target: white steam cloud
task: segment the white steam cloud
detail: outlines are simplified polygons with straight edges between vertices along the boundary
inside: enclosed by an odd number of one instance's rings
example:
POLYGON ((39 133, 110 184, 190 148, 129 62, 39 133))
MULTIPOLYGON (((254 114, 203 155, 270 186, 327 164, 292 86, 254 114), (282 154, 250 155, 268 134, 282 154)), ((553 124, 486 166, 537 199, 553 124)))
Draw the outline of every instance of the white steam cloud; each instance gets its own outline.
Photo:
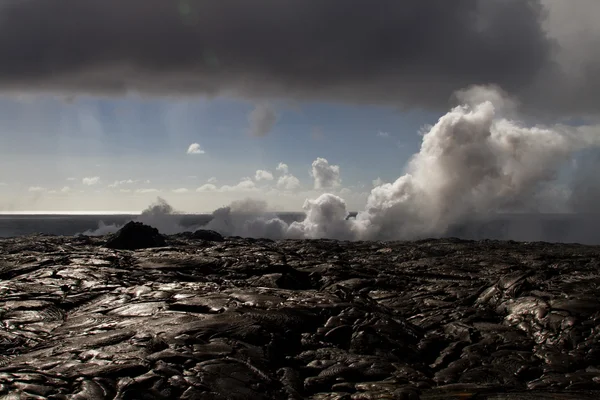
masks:
POLYGON ((326 159, 322 158, 318 158, 312 163, 312 167, 310 174, 314 179, 314 185, 315 189, 327 189, 339 187, 341 185, 340 172, 340 167, 337 165, 330 165, 326 159))
MULTIPOLYGON (((303 207, 307 217, 302 221, 288 223, 267 212, 266 203, 249 200, 235 203, 215 211, 212 220, 207 227, 228 235, 280 238, 332 238, 350 240, 373 240, 412 239, 444 236, 455 226, 468 223, 480 216, 492 216, 507 212, 540 211, 544 199, 552 201, 552 193, 563 196, 559 190, 550 190, 556 182, 558 169, 571 159, 576 151, 600 145, 600 135, 595 127, 574 128, 560 125, 549 127, 536 126, 528 127, 506 116, 513 114, 514 104, 501 92, 492 88, 475 87, 459 93, 457 97, 463 103, 446 113, 424 134, 420 151, 413 156, 406 167, 406 173, 392 183, 384 183, 379 179, 375 181, 364 210, 353 219, 349 219, 345 201, 336 195, 326 193, 313 200, 306 200, 303 207)), ((320 158, 313 163, 311 172, 317 188, 331 188, 340 184, 339 168, 320 158)), ((172 225, 164 227, 161 218, 150 222, 148 212, 144 219, 166 233, 175 229, 172 225)), ((276 170, 284 175, 279 179, 290 177, 287 165, 281 163, 276 170)), ((154 208, 162 213, 170 211, 165 203, 154 208)))
MULTIPOLYGON (((135 221, 143 223, 154 227, 164 234, 173 234, 181 232, 185 230, 183 226, 180 223, 180 216, 178 212, 162 198, 158 197, 156 201, 143 211, 135 221)), ((83 232, 83 235, 91 235, 89 236, 104 235, 114 233, 120 229, 123 225, 107 224, 101 221, 97 229, 83 232)))

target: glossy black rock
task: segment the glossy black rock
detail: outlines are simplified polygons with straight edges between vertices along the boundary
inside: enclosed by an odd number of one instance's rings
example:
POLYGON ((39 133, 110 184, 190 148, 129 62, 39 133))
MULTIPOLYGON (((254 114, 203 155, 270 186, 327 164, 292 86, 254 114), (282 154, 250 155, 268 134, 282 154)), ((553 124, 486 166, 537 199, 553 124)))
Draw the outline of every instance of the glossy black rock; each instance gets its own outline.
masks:
POLYGON ((167 236, 161 246, 135 250, 117 250, 104 247, 108 238, 30 236, 0 240, 0 398, 95 399, 455 399, 591 399, 600 397, 600 248, 578 245, 484 241, 477 242, 452 239, 403 242, 274 241, 253 239, 208 237, 204 234, 167 236))

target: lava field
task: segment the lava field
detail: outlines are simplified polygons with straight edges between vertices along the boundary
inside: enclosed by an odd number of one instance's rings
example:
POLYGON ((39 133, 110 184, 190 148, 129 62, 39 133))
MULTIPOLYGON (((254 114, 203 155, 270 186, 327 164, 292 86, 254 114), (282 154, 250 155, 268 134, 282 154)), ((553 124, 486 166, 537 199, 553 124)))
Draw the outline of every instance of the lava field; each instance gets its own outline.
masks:
POLYGON ((348 242, 328 240, 269 240, 229 237, 202 231, 169 236, 153 235, 159 246, 125 251, 109 245, 113 237, 71 237, 39 235, 0 239, 0 399, 352 399, 600 399, 600 247, 563 244, 438 239, 409 242, 348 242))

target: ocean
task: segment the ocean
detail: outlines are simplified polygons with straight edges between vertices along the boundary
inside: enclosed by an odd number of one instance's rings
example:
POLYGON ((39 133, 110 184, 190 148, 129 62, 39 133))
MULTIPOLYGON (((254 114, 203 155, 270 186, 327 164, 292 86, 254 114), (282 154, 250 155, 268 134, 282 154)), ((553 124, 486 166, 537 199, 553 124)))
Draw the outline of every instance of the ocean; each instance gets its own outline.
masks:
MULTIPOLYGON (((97 230, 101 224, 120 226, 138 218, 139 214, 102 215, 34 214, 0 214, 0 237, 11 237, 35 234, 45 234, 63 236, 71 236, 97 230)), ((212 214, 182 214, 174 217, 184 229, 192 229, 207 224, 212 218, 212 214)), ((278 213, 277 216, 289 223, 304 219, 304 213, 278 213)))
MULTIPOLYGON (((452 226, 443 237, 456 237, 464 239, 490 239, 524 241, 538 241, 587 244, 600 245, 600 215, 534 214, 506 214, 496 216, 492 218, 475 218, 470 222, 452 226)), ((62 235, 69 236, 91 232, 97 230, 101 224, 120 226, 139 217, 139 215, 0 215, 0 237, 10 237, 37 234, 62 235)), ((213 217, 209 214, 183 214, 176 217, 179 225, 185 230, 192 230, 209 222, 213 217)), ((304 213, 278 213, 279 217, 288 223, 295 221, 301 221, 304 217, 304 213)))

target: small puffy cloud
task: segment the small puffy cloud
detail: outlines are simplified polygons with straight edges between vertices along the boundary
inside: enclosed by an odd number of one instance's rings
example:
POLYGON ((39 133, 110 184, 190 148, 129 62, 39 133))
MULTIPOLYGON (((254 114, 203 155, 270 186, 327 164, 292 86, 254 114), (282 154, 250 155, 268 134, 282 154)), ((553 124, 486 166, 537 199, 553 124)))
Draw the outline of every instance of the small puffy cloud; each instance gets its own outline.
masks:
POLYGON ((198 143, 193 143, 188 147, 187 154, 204 154, 205 152, 198 143))
POLYGON ((46 190, 45 188, 38 186, 31 186, 33 187, 29 187, 28 190, 30 192, 42 192, 46 190))
POLYGON ((62 193, 68 193, 72 191, 72 189, 70 187, 66 186, 64 186, 61 190, 62 193))
POLYGON ((254 191, 258 190, 254 182, 251 178, 244 177, 240 182, 235 185, 225 185, 218 187, 212 183, 208 183, 203 185, 196 189, 197 192, 237 192, 254 191))
POLYGON ((277 171, 281 173, 286 174, 288 173, 289 169, 288 165, 282 162, 280 162, 276 168, 277 171))
POLYGON ((208 184, 205 184, 196 189, 197 192, 210 192, 217 191, 217 186, 211 183, 206 183, 208 184))
POLYGON ((272 173, 268 171, 264 170, 257 170, 255 176, 255 180, 258 181, 272 181, 274 178, 272 173))
POLYGON ((390 134, 387 132, 383 131, 379 131, 377 134, 378 137, 382 138, 386 138, 390 137, 390 134))
POLYGON ((238 184, 233 186, 225 185, 220 188, 220 191, 251 191, 256 190, 256 186, 255 184, 251 179, 247 178, 243 178, 238 184))
POLYGON ((277 120, 277 114, 268 103, 263 103, 257 105, 248 115, 248 121, 250 125, 250 135, 257 137, 263 137, 269 134, 269 133, 273 128, 277 120))
POLYGON ((214 184, 218 182, 218 179, 215 177, 210 177, 207 181, 207 183, 212 184, 214 184))
POLYGON ((160 191, 160 190, 153 188, 146 188, 142 189, 138 189, 137 188, 136 193, 144 194, 151 193, 156 193, 160 191))
POLYGON ((382 186, 381 185, 385 182, 379 177, 372 181, 373 188, 374 187, 382 186))
POLYGON ((190 191, 186 188, 176 188, 178 189, 174 189, 173 192, 174 193, 180 194, 184 193, 188 193, 190 191))
POLYGON ((340 173, 340 169, 338 165, 330 165, 326 159, 318 157, 312 164, 312 168, 310 174, 314 179, 314 185, 315 189, 320 189, 333 188, 337 187, 341 185, 340 173))
POLYGON ((280 162, 276 168, 276 171, 282 174, 277 181, 277 188, 281 190, 287 191, 291 191, 296 190, 300 188, 300 181, 293 175, 289 173, 289 168, 287 164, 280 162))
POLYGON ((82 183, 85 185, 92 186, 97 184, 100 180, 101 179, 97 176, 93 177, 86 177, 82 179, 82 183))
POLYGON ((113 184, 108 185, 109 188, 115 188, 119 186, 125 185, 129 185, 134 184, 140 182, 137 180, 128 179, 126 180, 117 180, 112 183, 113 184))
POLYGON ((298 189, 300 186, 300 181, 294 176, 290 174, 286 174, 278 178, 277 185, 277 187, 280 189, 289 191, 298 189))

